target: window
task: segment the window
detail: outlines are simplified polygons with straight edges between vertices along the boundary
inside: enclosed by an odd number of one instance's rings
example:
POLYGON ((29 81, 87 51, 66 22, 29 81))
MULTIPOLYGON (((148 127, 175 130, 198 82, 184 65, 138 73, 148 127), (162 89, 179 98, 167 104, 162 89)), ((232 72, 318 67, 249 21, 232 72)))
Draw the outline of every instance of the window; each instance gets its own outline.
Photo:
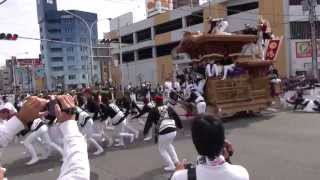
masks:
POLYGON ((98 66, 96 65, 94 65, 94 70, 97 70, 98 68, 98 66))
POLYGON ((65 40, 68 42, 74 42, 73 38, 66 38, 65 40))
POLYGON ((59 38, 53 38, 50 40, 57 41, 61 41, 61 39, 59 38))
POLYGON ((86 79, 86 75, 84 73, 82 76, 83 79, 86 79))
POLYGON ((47 0, 48 5, 49 4, 53 4, 53 0, 47 0))
POLYGON ((168 44, 164 45, 161 45, 156 47, 156 53, 157 57, 159 57, 169 55, 171 54, 172 49, 176 47, 177 45, 178 47, 179 42, 175 42, 173 43, 168 44))
MULTIPOLYGON (((310 39, 311 37, 311 30, 310 23, 306 21, 304 22, 300 21, 298 22, 290 22, 291 39, 310 39)), ((316 22, 316 29, 319 29, 320 27, 320 21, 316 22)), ((316 34, 317 38, 320 38, 320 31, 316 31, 316 34)))
POLYGON ((81 67, 82 70, 85 70, 86 68, 85 64, 84 66, 83 64, 81 67))
POLYGON ((134 61, 134 52, 132 51, 130 52, 124 52, 122 56, 122 59, 123 63, 126 63, 134 61))
POLYGON ((69 65, 68 68, 70 70, 76 70, 76 66, 74 65, 69 65))
POLYGON ((231 6, 227 7, 227 13, 228 17, 230 15, 237 14, 242 12, 251 10, 256 9, 258 9, 259 5, 259 2, 250 2, 252 3, 247 3, 239 5, 231 6))
POLYGON ((68 56, 67 59, 69 61, 74 61, 75 59, 75 57, 73 56, 68 56))
POLYGON ((138 60, 149 59, 147 58, 152 58, 152 47, 148 48, 138 50, 138 60))
POLYGON ((146 29, 139 31, 136 33, 137 37, 137 42, 143 42, 141 41, 151 40, 151 29, 149 28, 147 29, 146 29))
POLYGON ((56 67, 51 67, 52 71, 63 71, 64 69, 64 67, 62 66, 54 66, 56 67))
POLYGON ((53 52, 62 52, 62 48, 50 48, 50 51, 53 52))
POLYGON ((63 75, 61 76, 57 76, 56 79, 59 80, 64 80, 64 76, 63 75))
MULTIPOLYGON (((289 0, 289 5, 301 5, 301 4, 303 0, 289 0)), ((320 4, 320 0, 317 0, 317 3, 320 4)))
POLYGON ((187 26, 190 26, 203 23, 203 11, 199 11, 201 12, 195 12, 190 15, 186 17, 186 22, 187 26))
POLYGON ((71 28, 65 28, 65 32, 68 33, 72 33, 73 31, 73 29, 71 28))
MULTIPOLYGON (((59 29, 49 29, 48 32, 50 33, 54 33, 52 34, 57 33, 61 33, 61 30, 59 29)), ((41 30, 42 30, 42 29, 41 28, 41 30)))
POLYGON ((68 77, 69 80, 73 80, 76 79, 76 75, 74 74, 70 75, 68 77))
POLYGON ((51 60, 53 62, 63 62, 63 57, 52 57, 51 60))
POLYGON ((88 59, 88 56, 81 56, 81 60, 84 61, 88 59))
POLYGON ((85 52, 89 49, 86 47, 85 47, 81 46, 80 49, 81 52, 85 52))
POLYGON ((72 47, 67 47, 67 52, 73 52, 74 50, 74 48, 72 47))
POLYGON ((61 20, 59 19, 49 19, 47 22, 51 24, 57 24, 61 23, 61 20))
POLYGON ((80 42, 82 43, 86 43, 87 41, 87 39, 85 38, 80 38, 80 42))
POLYGON ((128 44, 133 44, 133 34, 129 34, 129 35, 122 36, 121 39, 121 43, 128 44))
POLYGON ((182 18, 178 19, 168 22, 155 26, 155 34, 160 34, 168 32, 179 29, 183 28, 182 27, 182 19, 180 19, 182 18))

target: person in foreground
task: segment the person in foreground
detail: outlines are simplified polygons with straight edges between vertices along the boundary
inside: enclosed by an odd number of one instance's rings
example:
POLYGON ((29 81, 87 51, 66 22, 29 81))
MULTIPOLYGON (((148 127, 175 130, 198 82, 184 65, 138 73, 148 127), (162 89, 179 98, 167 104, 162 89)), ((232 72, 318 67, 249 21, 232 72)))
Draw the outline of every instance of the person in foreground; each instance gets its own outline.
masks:
POLYGON ((224 155, 225 135, 224 128, 221 122, 215 119, 209 115, 198 115, 194 120, 192 126, 192 139, 197 151, 199 155, 198 164, 194 167, 189 167, 185 164, 179 165, 176 172, 172 175, 171 180, 211 180, 215 179, 232 180, 249 180, 249 175, 247 171, 244 167, 237 165, 233 165, 227 162, 226 161, 224 155))
MULTIPOLYGON (((77 126, 77 122, 75 120, 75 112, 74 110, 75 106, 73 98, 69 95, 57 96, 58 104, 55 105, 55 111, 57 119, 60 124, 59 127, 63 135, 64 148, 63 151, 63 162, 58 180, 90 180, 90 171, 88 155, 86 142, 83 136, 80 132, 77 126)), ((41 115, 41 110, 45 109, 45 108, 48 103, 48 101, 44 99, 36 97, 29 97, 22 107, 19 113, 8 120, 9 121, 0 127, 0 147, 6 147, 12 140, 16 134, 25 128, 28 124, 41 115)), ((0 180, 2 180, 4 175, 4 171, 0 167, 0 180)))

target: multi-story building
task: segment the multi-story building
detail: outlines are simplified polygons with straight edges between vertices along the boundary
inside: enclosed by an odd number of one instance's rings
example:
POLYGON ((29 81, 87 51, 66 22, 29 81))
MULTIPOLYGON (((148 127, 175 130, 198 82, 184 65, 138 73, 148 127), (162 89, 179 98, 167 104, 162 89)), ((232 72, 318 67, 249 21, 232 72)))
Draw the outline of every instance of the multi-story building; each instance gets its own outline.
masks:
POLYGON ((44 88, 44 72, 43 74, 44 68, 42 62, 39 58, 28 58, 18 59, 14 57, 11 59, 6 60, 6 65, 3 70, 3 77, 5 78, 3 82, 7 88, 7 90, 9 89, 13 90, 15 86, 15 89, 24 92, 30 91, 43 90, 44 88))
MULTIPOLYGON (((179 8, 153 16, 144 20, 124 26, 119 29, 113 30, 105 34, 105 38, 117 39, 123 44, 120 46, 114 46, 112 53, 115 59, 119 61, 122 77, 122 84, 125 85, 130 82, 137 84, 141 78, 148 81, 157 82, 163 82, 167 77, 171 76, 174 68, 171 53, 172 49, 177 45, 182 38, 184 31, 193 31, 208 32, 209 24, 207 21, 208 17, 219 18, 225 18, 229 23, 228 32, 234 32, 244 29, 244 24, 256 25, 258 18, 261 15, 270 22, 272 30, 276 36, 283 37, 282 45, 277 56, 275 64, 282 76, 294 75, 302 71, 310 71, 311 65, 310 34, 310 27, 307 14, 303 14, 300 0, 216 0, 210 3, 206 3, 194 8, 186 7, 179 8)), ((317 14, 320 14, 320 8, 318 4, 317 10, 317 14)), ((317 22, 317 29, 320 29, 319 22, 317 22)), ((320 31, 316 31, 319 38, 320 31)))
POLYGON ((111 48, 110 43, 98 43, 94 49, 94 59, 96 62, 100 62, 101 78, 101 83, 104 84, 110 81, 112 81, 111 70, 112 63, 111 48))
POLYGON ((207 32, 209 27, 207 20, 208 17, 225 17, 230 23, 228 30, 231 32, 240 30, 244 28, 244 24, 248 23, 255 25, 257 21, 257 17, 259 12, 259 3, 255 0, 247 0, 221 1, 216 0, 214 4, 209 8, 208 4, 204 4, 193 8, 187 7, 183 7, 169 11, 123 27, 121 27, 105 34, 105 38, 114 39, 119 39, 121 46, 115 45, 112 51, 114 58, 118 60, 121 71, 122 85, 126 85, 130 82, 137 84, 142 80, 150 81, 154 83, 161 82, 172 75, 173 67, 171 52, 173 48, 177 46, 179 42, 182 38, 185 31, 196 31, 207 32), (232 7, 236 12, 231 13, 229 6, 232 7))
POLYGON ((0 69, 0 79, 1 91, 4 92, 8 92, 12 90, 12 83, 11 79, 12 79, 10 72, 10 69, 6 66, 2 66, 0 69))
POLYGON ((92 82, 100 82, 101 79, 99 62, 93 62, 93 66, 91 66, 91 57, 90 53, 91 51, 90 40, 94 46, 97 42, 97 14, 75 10, 65 11, 57 11, 57 4, 56 0, 37 0, 38 20, 40 31, 41 39, 45 39, 41 43, 41 56, 45 65, 46 81, 47 88, 51 90, 58 88, 68 89, 69 88, 77 88, 87 86, 92 82), (89 28, 84 24, 93 25, 91 40, 89 34, 89 28), (93 71, 93 75, 91 78, 91 69, 93 71))
MULTIPOLYGON (((289 69, 291 75, 311 72, 312 66, 312 54, 310 38, 311 38, 311 28, 308 13, 303 13, 301 4, 302 0, 286 0, 284 9, 283 14, 285 14, 284 19, 284 25, 286 32, 285 39, 287 43, 289 48, 287 53, 289 62, 289 69)), ((316 21, 316 31, 317 39, 320 38, 320 21, 316 21)), ((316 0, 318 4, 316 10, 316 14, 320 14, 320 0, 316 0)), ((318 39, 318 62, 320 61, 320 41, 318 39)))

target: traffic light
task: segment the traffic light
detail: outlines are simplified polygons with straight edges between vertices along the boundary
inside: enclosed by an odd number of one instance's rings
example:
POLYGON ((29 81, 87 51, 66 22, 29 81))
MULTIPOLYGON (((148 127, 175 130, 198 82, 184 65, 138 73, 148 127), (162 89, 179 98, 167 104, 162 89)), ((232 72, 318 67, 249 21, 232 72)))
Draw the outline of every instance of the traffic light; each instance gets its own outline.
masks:
POLYGON ((18 35, 17 34, 5 33, 1 33, 0 36, 0 40, 17 40, 18 39, 18 35))

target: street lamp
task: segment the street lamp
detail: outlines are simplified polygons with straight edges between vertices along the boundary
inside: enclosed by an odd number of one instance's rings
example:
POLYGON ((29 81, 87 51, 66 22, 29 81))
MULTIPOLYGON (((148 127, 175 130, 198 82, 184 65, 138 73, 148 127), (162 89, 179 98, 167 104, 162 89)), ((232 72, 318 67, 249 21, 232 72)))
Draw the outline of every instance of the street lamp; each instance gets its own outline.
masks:
POLYGON ((0 5, 4 4, 7 0, 0 0, 0 5))
MULTIPOLYGON (((89 35, 89 39, 90 45, 89 43, 90 49, 91 65, 91 81, 89 80, 89 76, 88 76, 87 81, 88 79, 88 84, 91 85, 92 85, 93 81, 92 79, 93 75, 93 50, 92 46, 93 48, 92 41, 92 30, 91 32, 93 25, 97 22, 92 23, 90 27, 88 23, 88 22, 80 16, 71 12, 67 10, 62 10, 65 12, 77 18, 85 24, 87 29, 88 29, 89 35)), ((87 72, 88 74, 89 75, 88 66, 87 64, 87 72)))
MULTIPOLYGON (((87 21, 80 16, 71 12, 67 10, 61 10, 77 18, 85 24, 87 29, 89 33, 89 39, 90 45, 89 43, 90 49, 90 57, 91 61, 90 72, 90 76, 91 76, 90 81, 88 76, 88 84, 89 84, 93 85, 94 79, 93 80, 94 75, 93 77, 94 57, 93 51, 92 34, 94 33, 92 33, 94 25, 97 24, 98 21, 105 20, 111 20, 111 18, 98 19, 94 21, 89 25, 87 21)), ((88 64, 87 66, 87 72, 89 75, 88 64)))

